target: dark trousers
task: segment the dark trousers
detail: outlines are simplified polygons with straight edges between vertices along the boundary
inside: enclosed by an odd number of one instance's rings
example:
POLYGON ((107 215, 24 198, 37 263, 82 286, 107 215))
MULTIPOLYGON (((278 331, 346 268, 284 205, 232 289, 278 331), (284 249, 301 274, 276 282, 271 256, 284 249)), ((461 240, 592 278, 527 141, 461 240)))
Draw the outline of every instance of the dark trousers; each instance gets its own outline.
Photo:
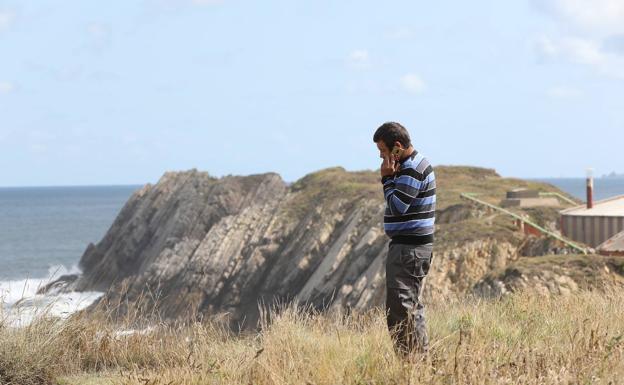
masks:
POLYGON ((410 352, 417 352, 424 353, 428 351, 429 342, 425 322, 424 304, 420 300, 420 294, 422 289, 423 281, 429 270, 433 256, 432 252, 433 244, 420 245, 390 244, 386 265, 386 306, 387 324, 394 346, 395 352, 405 358, 410 352))

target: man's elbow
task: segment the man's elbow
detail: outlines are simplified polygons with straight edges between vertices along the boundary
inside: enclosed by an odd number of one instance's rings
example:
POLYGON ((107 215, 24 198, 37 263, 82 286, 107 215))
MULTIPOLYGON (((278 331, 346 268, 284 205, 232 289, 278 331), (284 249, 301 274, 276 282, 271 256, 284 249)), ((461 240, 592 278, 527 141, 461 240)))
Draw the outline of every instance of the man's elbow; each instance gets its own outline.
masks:
POLYGON ((393 196, 393 201, 396 199, 399 203, 400 204, 396 204, 395 202, 392 202, 391 206, 391 210, 393 213, 393 215, 402 215, 406 213, 410 206, 410 204, 406 204, 400 200, 400 199, 395 196, 394 198, 393 196))

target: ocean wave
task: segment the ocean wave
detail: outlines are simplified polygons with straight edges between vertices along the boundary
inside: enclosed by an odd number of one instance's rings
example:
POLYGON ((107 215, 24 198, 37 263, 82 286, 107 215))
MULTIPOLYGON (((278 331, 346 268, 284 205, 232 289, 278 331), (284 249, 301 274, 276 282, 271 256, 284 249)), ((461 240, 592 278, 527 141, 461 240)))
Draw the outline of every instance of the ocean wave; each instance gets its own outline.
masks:
POLYGON ((38 316, 51 316, 65 318, 75 312, 85 308, 102 296, 103 292, 76 292, 37 294, 38 290, 63 275, 72 274, 80 274, 81 272, 78 266, 67 267, 59 265, 49 267, 47 277, 39 278, 29 278, 4 281, 0 281, 0 299, 2 306, 0 315, 5 325, 15 327, 22 327, 31 323, 38 316))

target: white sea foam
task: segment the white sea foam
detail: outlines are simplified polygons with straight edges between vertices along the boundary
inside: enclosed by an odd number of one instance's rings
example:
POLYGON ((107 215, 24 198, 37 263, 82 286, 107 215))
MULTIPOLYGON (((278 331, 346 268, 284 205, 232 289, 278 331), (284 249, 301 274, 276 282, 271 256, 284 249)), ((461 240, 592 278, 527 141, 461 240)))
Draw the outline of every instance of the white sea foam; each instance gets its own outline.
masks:
POLYGON ((39 289, 63 275, 70 274, 81 274, 79 269, 76 265, 68 269, 63 266, 51 266, 48 272, 48 276, 44 278, 33 278, 5 281, 0 281, 0 300, 2 304, 1 315, 7 325, 15 327, 20 327, 28 325, 38 316, 54 316, 66 319, 70 314, 88 306, 104 294, 100 292, 76 292, 41 294, 36 294, 39 289))

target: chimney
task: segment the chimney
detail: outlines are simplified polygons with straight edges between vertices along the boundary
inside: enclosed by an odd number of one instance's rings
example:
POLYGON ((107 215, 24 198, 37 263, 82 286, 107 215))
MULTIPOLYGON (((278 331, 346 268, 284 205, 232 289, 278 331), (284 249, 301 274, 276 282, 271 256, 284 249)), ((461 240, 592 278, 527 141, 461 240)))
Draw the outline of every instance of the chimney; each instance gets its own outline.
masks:
POLYGON ((593 208, 593 169, 589 168, 587 169, 586 190, 586 198, 587 209, 589 209, 593 208))

